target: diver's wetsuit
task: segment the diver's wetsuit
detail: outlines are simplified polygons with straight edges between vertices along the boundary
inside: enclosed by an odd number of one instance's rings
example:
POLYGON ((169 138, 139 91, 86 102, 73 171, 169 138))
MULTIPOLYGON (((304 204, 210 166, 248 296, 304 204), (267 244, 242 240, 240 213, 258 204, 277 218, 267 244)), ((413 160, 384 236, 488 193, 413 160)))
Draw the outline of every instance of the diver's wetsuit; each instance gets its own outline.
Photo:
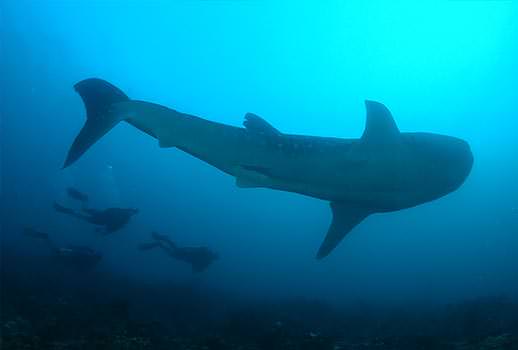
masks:
POLYGON ((105 227, 99 231, 105 234, 114 232, 123 228, 128 223, 132 216, 138 213, 138 209, 128 208, 110 208, 102 210, 87 208, 89 199, 88 195, 70 186, 67 190, 67 194, 69 198, 79 201, 82 205, 82 213, 69 208, 65 207, 55 202, 54 205, 54 209, 58 212, 72 216, 90 223, 96 225, 105 227))
POLYGON ((55 255, 58 260, 63 263, 74 267, 79 270, 83 271, 91 269, 101 260, 102 256, 101 254, 88 247, 84 246, 70 245, 65 247, 59 248, 55 251, 55 255))
POLYGON ((89 270, 96 266, 99 261, 101 260, 102 256, 101 254, 88 247, 79 245, 71 245, 63 247, 56 247, 56 246, 47 233, 37 231, 31 228, 24 228, 24 234, 25 236, 44 241, 50 247, 54 259, 67 266, 71 266, 78 270, 83 271, 89 270))
POLYGON ((132 216, 138 213, 138 209, 128 208, 110 208, 102 210, 95 209, 83 208, 81 213, 69 208, 63 206, 57 203, 54 203, 54 209, 59 212, 65 214, 75 217, 95 225, 103 226, 105 231, 101 231, 106 234, 114 232, 123 228, 128 223, 132 216))
POLYGON ((109 208, 104 210, 90 209, 83 209, 84 212, 88 214, 86 221, 96 225, 104 226, 105 230, 105 233, 111 233, 121 229, 128 223, 132 216, 139 212, 137 209, 129 208, 109 208))
POLYGON ((201 272, 208 268, 208 266, 214 262, 214 260, 218 259, 218 255, 206 247, 179 247, 166 236, 153 232, 152 235, 154 242, 142 244, 139 246, 140 250, 148 250, 157 247, 162 248, 168 255, 177 260, 183 261, 191 264, 193 272, 201 272))

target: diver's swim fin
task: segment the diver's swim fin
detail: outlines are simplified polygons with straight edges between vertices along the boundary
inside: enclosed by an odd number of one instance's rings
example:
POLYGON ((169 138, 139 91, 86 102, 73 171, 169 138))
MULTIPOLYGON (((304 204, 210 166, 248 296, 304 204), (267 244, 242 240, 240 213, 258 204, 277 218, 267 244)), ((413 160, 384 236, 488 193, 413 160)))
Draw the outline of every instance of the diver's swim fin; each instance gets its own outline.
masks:
POLYGON ((122 118, 110 113, 110 106, 119 102, 129 101, 127 95, 119 89, 111 84, 103 80, 95 78, 91 78, 79 82, 74 87, 81 97, 84 103, 87 114, 87 119, 83 127, 75 139, 69 151, 63 167, 64 168, 68 167, 78 159, 96 142, 119 122, 122 118))
POLYGON ((149 243, 142 243, 138 245, 138 249, 141 251, 144 251, 152 249, 160 246, 161 245, 160 242, 153 242, 149 243))
POLYGON ((154 231, 151 234, 152 237, 157 243, 162 242, 166 242, 170 247, 174 249, 176 248, 176 244, 166 235, 162 235, 154 231))
POLYGON ((72 187, 68 187, 66 190, 68 197, 77 200, 81 202, 86 203, 89 201, 88 195, 87 195, 72 187))
POLYGON ((35 230, 35 229, 27 227, 28 228, 24 228, 23 233, 26 236, 35 239, 42 240, 51 250, 56 251, 57 251, 57 249, 54 243, 51 239, 47 233, 35 230))
POLYGON ((63 206, 56 202, 54 202, 53 205, 54 210, 60 213, 68 215, 75 217, 79 219, 85 220, 89 219, 86 216, 82 215, 74 210, 63 206))
POLYGON ((24 235, 32 238, 45 240, 49 240, 49 235, 46 233, 38 231, 32 228, 24 228, 23 233, 24 235))
POLYGON ((168 237, 165 235, 160 234, 154 231, 150 233, 152 234, 151 235, 154 240, 168 240, 168 237))
POLYGON ((76 216, 77 214, 74 210, 63 206, 56 202, 54 202, 53 205, 54 210, 61 213, 69 215, 76 216))

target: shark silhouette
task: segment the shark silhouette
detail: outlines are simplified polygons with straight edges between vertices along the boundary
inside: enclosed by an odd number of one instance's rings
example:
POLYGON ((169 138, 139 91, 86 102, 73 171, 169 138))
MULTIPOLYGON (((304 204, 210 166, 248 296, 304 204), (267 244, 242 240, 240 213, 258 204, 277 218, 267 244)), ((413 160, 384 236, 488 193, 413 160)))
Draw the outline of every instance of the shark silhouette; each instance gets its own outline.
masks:
POLYGON ((437 199, 459 188, 472 170, 473 156, 468 143, 458 138, 430 133, 401 133, 390 112, 383 104, 372 101, 365 101, 367 114, 365 130, 359 139, 348 139, 284 134, 260 117, 250 113, 245 115, 244 128, 221 124, 176 111, 157 104, 129 99, 122 91, 104 80, 93 78, 76 83, 75 89, 83 99, 88 119, 70 148, 64 167, 71 165, 91 146, 119 122, 124 121, 158 140, 160 147, 175 147, 194 156, 235 177, 237 186, 245 188, 262 187, 297 193, 329 201, 333 216, 328 232, 317 254, 318 259, 327 256, 352 229, 371 214, 397 211, 437 199))

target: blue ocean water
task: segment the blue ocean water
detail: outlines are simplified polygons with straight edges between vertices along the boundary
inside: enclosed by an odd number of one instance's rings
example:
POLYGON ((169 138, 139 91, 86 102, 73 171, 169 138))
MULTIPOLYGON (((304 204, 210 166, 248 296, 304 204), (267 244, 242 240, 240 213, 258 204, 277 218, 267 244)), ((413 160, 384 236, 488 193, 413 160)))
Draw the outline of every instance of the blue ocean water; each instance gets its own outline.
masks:
MULTIPOLYGON (((29 294, 74 295, 78 290, 93 289, 99 303, 117 297, 128 301, 131 312, 136 299, 146 300, 146 293, 128 297, 113 280, 137 287, 148 286, 155 292, 147 300, 146 313, 159 314, 168 302, 164 286, 172 284, 204 296, 203 306, 213 299, 232 310, 232 301, 278 303, 288 300, 316 300, 334 308, 347 306, 420 308, 496 297, 518 302, 518 68, 518 6, 512 1, 388 2, 152 1, 21 1, 5 1, 0 4, 2 245, 4 295, 14 283, 6 277, 40 275, 41 279, 21 289, 29 294), (92 76, 114 83, 132 98, 150 101, 221 123, 240 126, 247 111, 258 114, 285 133, 352 138, 360 137, 365 126, 365 99, 383 102, 391 111, 401 132, 425 131, 455 136, 470 142, 475 162, 469 178, 458 190, 441 199, 406 210, 371 216, 351 232, 330 256, 318 262, 314 257, 332 219, 328 203, 284 191, 236 188, 235 179, 175 148, 159 148, 157 141, 124 123, 117 125, 70 168, 61 169, 68 150, 85 119, 84 105, 72 85, 92 76), (141 210, 122 230, 103 237, 91 225, 57 213, 51 205, 56 201, 71 207, 76 202, 65 194, 70 186, 88 194, 92 207, 132 207, 141 210), (102 261, 89 274, 63 272, 49 263, 47 246, 22 234, 25 226, 49 233, 57 245, 87 245, 104 255, 102 261), (182 246, 210 246, 220 257, 202 274, 193 274, 189 266, 158 252, 139 252, 137 245, 149 240, 151 231, 163 233, 182 246)), ((193 315, 208 319, 209 309, 199 308, 193 315)))

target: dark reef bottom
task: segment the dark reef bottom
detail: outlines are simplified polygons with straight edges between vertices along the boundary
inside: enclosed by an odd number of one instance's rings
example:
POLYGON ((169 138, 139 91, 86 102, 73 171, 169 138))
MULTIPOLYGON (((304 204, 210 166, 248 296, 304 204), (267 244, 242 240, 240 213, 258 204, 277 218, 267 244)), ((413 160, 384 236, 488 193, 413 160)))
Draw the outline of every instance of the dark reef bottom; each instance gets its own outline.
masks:
POLYGON ((421 350, 432 349, 518 349, 518 304, 513 300, 500 297, 479 299, 448 305, 375 306, 358 303, 353 306, 335 307, 315 300, 245 300, 207 290, 199 286, 143 283, 116 278, 117 274, 99 271, 80 275, 70 271, 49 268, 27 257, 10 257, 2 256, 0 320, 1 324, 0 349, 118 349, 122 350, 145 349, 197 349, 201 350, 238 349, 327 349, 331 350, 348 349, 362 350, 373 349, 421 350))

